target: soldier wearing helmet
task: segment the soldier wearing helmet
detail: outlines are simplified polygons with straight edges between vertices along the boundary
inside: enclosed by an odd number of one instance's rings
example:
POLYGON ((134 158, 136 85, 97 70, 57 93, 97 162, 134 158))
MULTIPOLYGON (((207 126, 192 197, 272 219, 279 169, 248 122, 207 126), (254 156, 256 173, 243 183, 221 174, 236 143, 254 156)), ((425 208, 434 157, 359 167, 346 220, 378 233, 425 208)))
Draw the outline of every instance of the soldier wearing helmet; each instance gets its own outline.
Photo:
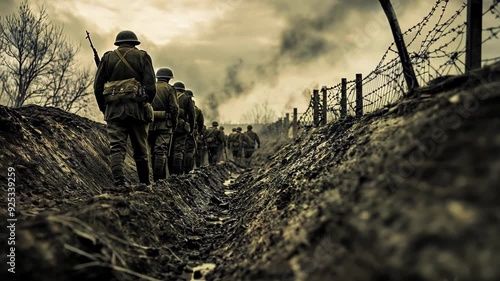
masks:
POLYGON ((252 132, 253 127, 252 125, 248 125, 247 127, 247 131, 242 135, 244 135, 243 140, 244 158, 245 166, 250 167, 251 167, 251 158, 255 150, 255 146, 257 145, 257 148, 260 148, 260 140, 258 136, 258 134, 253 131, 252 132))
POLYGON ((170 165, 171 169, 170 170, 172 174, 180 174, 184 173, 184 159, 185 147, 187 138, 192 138, 195 120, 195 114, 194 105, 192 99, 186 92, 185 84, 180 81, 173 84, 173 85, 176 90, 179 106, 178 124, 174 132, 173 145, 173 156, 170 165))
POLYGON ((228 145, 234 160, 237 164, 241 165, 242 159, 243 147, 242 140, 243 134, 241 133, 242 129, 241 127, 237 127, 234 132, 231 133, 228 138, 228 145))
POLYGON ((148 158, 148 144, 147 139, 149 123, 153 116, 151 104, 156 94, 155 75, 151 58, 145 51, 135 48, 141 43, 132 31, 125 30, 117 34, 114 45, 119 46, 113 51, 109 51, 104 54, 98 67, 94 82, 94 92, 100 111, 104 114, 104 118, 107 123, 107 132, 110 145, 110 165, 115 187, 122 187, 126 185, 124 173, 124 162, 127 149, 127 140, 129 136, 134 150, 133 156, 135 160, 139 182, 149 186, 150 180, 148 158))
POLYGON ((212 122, 212 127, 211 127, 207 129, 204 138, 205 136, 205 141, 207 145, 209 164, 214 165, 217 163, 218 158, 219 146, 223 145, 224 139, 223 133, 218 129, 218 124, 217 120, 212 122))
POLYGON ((149 144, 153 170, 153 177, 154 181, 165 179, 167 175, 167 165, 170 152, 170 145, 172 138, 173 130, 176 128, 179 111, 179 107, 175 89, 168 82, 174 77, 171 68, 160 68, 156 74, 157 79, 156 88, 157 93, 152 104, 154 111, 154 121, 150 128, 148 139, 149 144))

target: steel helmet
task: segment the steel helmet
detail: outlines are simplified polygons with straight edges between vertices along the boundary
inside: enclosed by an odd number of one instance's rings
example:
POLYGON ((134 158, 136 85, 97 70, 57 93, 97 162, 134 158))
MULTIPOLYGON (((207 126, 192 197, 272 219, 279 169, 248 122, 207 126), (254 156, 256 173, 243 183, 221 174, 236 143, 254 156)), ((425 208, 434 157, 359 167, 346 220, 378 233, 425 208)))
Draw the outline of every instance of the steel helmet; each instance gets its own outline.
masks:
POLYGON ((249 130, 253 129, 253 126, 252 125, 248 125, 247 128, 249 130))
POLYGON ((176 81, 173 85, 173 87, 177 90, 183 90, 183 91, 185 90, 185 86, 183 82, 179 81, 177 83, 176 81))
POLYGON ((232 132, 234 132, 238 129, 234 127, 233 127, 232 130, 232 132))
POLYGON ((224 130, 224 127, 222 126, 219 127, 220 130, 224 130))
POLYGON ((114 45, 118 46, 123 43, 130 43, 134 45, 139 45, 140 43, 135 33, 129 30, 125 30, 118 33, 115 40, 114 45))
POLYGON ((218 126, 218 122, 217 121, 213 121, 212 124, 212 126, 218 126))
POLYGON ((190 89, 186 90, 185 89, 185 93, 187 96, 194 97, 194 95, 192 91, 193 90, 188 90, 190 89))
POLYGON ((174 78, 173 71, 169 68, 160 68, 156 73, 156 77, 159 78, 174 78))
POLYGON ((242 128, 241 127, 237 127, 236 131, 237 130, 238 131, 242 131, 242 128))

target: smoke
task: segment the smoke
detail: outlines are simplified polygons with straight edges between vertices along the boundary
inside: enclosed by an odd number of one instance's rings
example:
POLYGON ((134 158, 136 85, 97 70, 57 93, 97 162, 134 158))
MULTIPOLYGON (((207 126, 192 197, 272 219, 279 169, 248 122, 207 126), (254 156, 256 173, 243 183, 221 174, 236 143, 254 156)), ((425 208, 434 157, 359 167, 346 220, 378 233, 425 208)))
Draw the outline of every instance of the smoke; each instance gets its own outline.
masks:
MULTIPOLYGON (((95 45, 101 55, 107 50, 114 49, 113 43, 115 35, 122 29, 134 30, 142 43, 138 47, 145 50, 152 56, 154 68, 169 67, 174 71, 174 80, 181 80, 194 92, 197 103, 208 119, 217 119, 227 112, 219 112, 220 107, 252 95, 251 101, 258 103, 266 99, 269 91, 284 96, 278 101, 287 110, 301 100, 303 87, 319 82, 319 74, 344 63, 340 61, 359 39, 353 35, 366 23, 359 21, 371 18, 374 11, 383 16, 379 2, 374 0, 334 0, 330 1, 316 0, 255 0, 251 1, 223 0, 207 3, 191 0, 173 1, 167 5, 162 1, 156 0, 133 13, 143 15, 154 7, 155 13, 151 14, 151 24, 143 21, 111 22, 109 18, 97 20, 93 16, 76 9, 70 0, 50 3, 49 15, 58 23, 64 24, 69 37, 81 45, 81 57, 89 64, 93 63, 92 52, 84 38, 86 28, 90 31, 95 45), (288 90, 263 90, 294 83, 288 90), (153 17, 163 14, 167 15, 164 21, 153 17), (208 23, 201 18, 212 18, 208 23), (293 81, 288 82, 291 72, 293 81), (182 16, 176 16, 182 11, 182 16)), ((15 9, 19 0, 1 0, 0 5, 2 13, 9 9, 15 9)), ((109 0, 106 4, 112 7, 121 3, 117 0, 109 0)), ((410 6, 419 1, 405 1, 406 8, 410 6)), ((91 1, 85 8, 90 11, 89 5, 97 5, 98 1, 91 1)), ((120 17, 119 13, 114 13, 113 18, 120 17)), ((234 107, 234 114, 238 114, 238 108, 234 107)), ((42 0, 32 0, 38 4, 42 0)))

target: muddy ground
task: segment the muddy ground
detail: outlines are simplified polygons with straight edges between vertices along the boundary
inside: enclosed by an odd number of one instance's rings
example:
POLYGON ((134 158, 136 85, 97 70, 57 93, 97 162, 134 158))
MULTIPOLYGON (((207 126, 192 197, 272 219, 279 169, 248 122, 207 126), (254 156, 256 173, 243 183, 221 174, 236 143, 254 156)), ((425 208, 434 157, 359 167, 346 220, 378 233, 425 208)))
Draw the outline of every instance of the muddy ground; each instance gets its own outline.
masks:
MULTIPOLYGON (((104 193, 102 188, 111 184, 103 125, 52 108, 28 107, 13 109, 0 107, 0 182, 6 183, 7 166, 16 167, 17 222, 16 235, 16 277, 20 280, 197 280, 286 280, 395 280, 500 280, 500 191, 500 63, 464 76, 453 77, 412 94, 403 100, 359 119, 349 118, 304 132, 297 140, 268 139, 257 153, 253 170, 244 169, 229 162, 212 167, 202 167, 191 174, 171 177, 149 189, 136 187, 120 192, 104 193), (202 276, 199 265, 216 268, 202 276)), ((0 279, 13 278, 5 269, 6 255, 2 254, 0 261, 3 265, 0 279)), ((0 208, 0 220, 6 222, 6 208, 0 208)), ((133 174, 132 160, 128 157, 129 172, 133 174)), ((7 235, 2 231, 2 249, 7 235)), ((2 193, 2 202, 6 202, 6 194, 2 193)))

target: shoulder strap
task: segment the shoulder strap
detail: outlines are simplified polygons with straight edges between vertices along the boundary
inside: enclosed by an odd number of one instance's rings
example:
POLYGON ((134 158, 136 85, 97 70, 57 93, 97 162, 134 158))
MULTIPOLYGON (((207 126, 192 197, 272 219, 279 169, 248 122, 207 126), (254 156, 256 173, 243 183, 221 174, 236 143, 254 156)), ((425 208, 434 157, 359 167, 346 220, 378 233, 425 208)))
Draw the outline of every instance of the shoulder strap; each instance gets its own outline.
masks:
POLYGON ((122 55, 117 49, 114 51, 118 56, 120 60, 115 64, 110 80, 112 80, 114 77, 117 67, 121 61, 122 61, 133 74, 139 83, 140 82, 141 82, 140 76, 138 74, 132 67, 126 59, 125 56, 133 49, 131 48, 125 52, 126 53, 122 55))

